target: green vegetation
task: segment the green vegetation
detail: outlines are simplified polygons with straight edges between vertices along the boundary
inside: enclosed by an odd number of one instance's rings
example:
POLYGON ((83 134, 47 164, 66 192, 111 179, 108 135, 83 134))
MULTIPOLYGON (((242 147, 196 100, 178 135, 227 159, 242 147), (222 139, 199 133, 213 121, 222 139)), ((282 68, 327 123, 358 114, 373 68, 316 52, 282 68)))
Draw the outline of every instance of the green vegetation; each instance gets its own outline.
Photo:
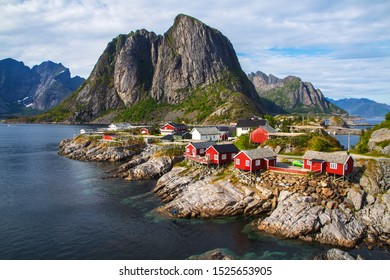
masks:
POLYGON ((127 121, 138 122, 148 122, 152 120, 157 118, 157 117, 165 112, 170 109, 171 105, 165 103, 159 103, 155 100, 151 98, 148 98, 134 105, 129 108, 125 109, 115 118, 114 117, 114 122, 123 122, 127 121))
POLYGON ((167 156, 171 158, 175 157, 182 156, 185 150, 185 147, 183 146, 178 145, 174 145, 172 146, 164 147, 156 152, 155 152, 153 156, 156 157, 167 156))
POLYGON ((258 148, 256 147, 258 146, 250 142, 250 136, 247 132, 246 134, 243 134, 236 138, 236 139, 234 142, 235 146, 239 149, 242 150, 246 150, 258 148))
POLYGON ((183 101, 177 104, 169 104, 165 102, 159 102, 151 98, 145 99, 120 112, 114 120, 116 122, 150 122, 154 120, 159 121, 165 117, 168 112, 176 112, 175 122, 194 123, 208 122, 209 123, 221 123, 252 115, 255 111, 249 99, 241 93, 230 90, 228 85, 237 82, 237 78, 232 75, 225 74, 219 81, 207 86, 202 86, 195 89, 182 89, 176 93, 186 96, 183 101), (213 114, 218 110, 220 113, 213 114))
POLYGON ((274 148, 279 145, 282 149, 289 148, 291 150, 289 154, 297 155, 301 155, 307 150, 323 151, 328 152, 341 150, 341 147, 338 141, 334 137, 321 133, 312 133, 291 137, 283 137, 279 138, 271 139, 265 142, 264 145, 268 145, 274 148))

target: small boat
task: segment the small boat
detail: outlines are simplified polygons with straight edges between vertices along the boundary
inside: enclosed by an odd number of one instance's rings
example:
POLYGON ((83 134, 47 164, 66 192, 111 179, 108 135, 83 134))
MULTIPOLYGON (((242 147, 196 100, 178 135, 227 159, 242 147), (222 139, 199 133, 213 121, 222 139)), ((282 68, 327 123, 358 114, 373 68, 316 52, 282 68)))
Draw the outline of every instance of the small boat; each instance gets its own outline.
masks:
POLYGON ((302 167, 303 165, 303 161, 301 160, 293 160, 292 163, 293 167, 294 166, 302 167))

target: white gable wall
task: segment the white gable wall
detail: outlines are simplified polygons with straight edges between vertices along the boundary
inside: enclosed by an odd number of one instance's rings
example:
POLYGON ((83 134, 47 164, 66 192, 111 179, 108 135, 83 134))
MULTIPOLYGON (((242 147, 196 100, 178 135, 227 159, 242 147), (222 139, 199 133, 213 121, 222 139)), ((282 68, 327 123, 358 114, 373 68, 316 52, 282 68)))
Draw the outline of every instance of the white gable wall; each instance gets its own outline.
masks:
POLYGON ((191 131, 192 137, 193 140, 197 140, 212 141, 219 141, 220 139, 220 138, 219 134, 207 134, 207 135, 199 133, 199 132, 196 128, 191 131))

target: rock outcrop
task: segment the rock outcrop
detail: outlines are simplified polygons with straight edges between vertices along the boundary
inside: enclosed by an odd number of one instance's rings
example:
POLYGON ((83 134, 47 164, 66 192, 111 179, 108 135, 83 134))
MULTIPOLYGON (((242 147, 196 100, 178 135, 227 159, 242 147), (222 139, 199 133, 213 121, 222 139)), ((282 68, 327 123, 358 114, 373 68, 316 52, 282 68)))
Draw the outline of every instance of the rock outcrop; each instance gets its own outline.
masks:
POLYGON ((385 155, 390 155, 390 129, 386 128, 382 128, 372 132, 371 136, 368 143, 368 147, 371 151, 375 151, 385 155))
MULTIPOLYGON (((69 121, 92 121, 109 110, 131 108, 146 100, 154 104, 156 109, 147 116, 152 118, 151 114, 158 114, 159 105, 166 104, 183 104, 184 106, 178 109, 171 106, 172 110, 176 110, 179 117, 184 115, 188 112, 193 117, 199 116, 204 108, 200 106, 199 108, 185 107, 185 101, 192 96, 197 95, 207 94, 209 99, 215 98, 216 102, 208 102, 208 115, 225 106, 231 105, 232 99, 239 99, 242 106, 246 106, 249 112, 243 110, 240 114, 249 114, 261 111, 261 105, 254 87, 242 70, 232 45, 228 39, 217 30, 210 27, 196 19, 185 15, 178 15, 175 19, 173 26, 162 36, 146 30, 138 30, 127 35, 120 35, 110 42, 98 61, 91 75, 80 91, 72 96, 63 106, 67 108, 68 113, 64 117, 69 121)), ((153 117, 166 118, 166 110, 161 115, 153 117)), ((49 119, 53 116, 48 114, 45 118, 49 119)))
POLYGON ((259 71, 258 72, 247 75, 254 85, 259 95, 264 101, 266 109, 267 110, 273 113, 328 113, 346 114, 344 110, 329 102, 319 89, 315 89, 311 83, 307 82, 302 82, 300 78, 292 76, 289 76, 283 79, 278 78, 272 75, 269 76, 259 71))
POLYGON ((352 248, 362 239, 365 229, 365 225, 357 220, 356 218, 343 212, 338 209, 326 209, 316 204, 314 199, 310 196, 302 196, 286 191, 282 191, 278 198, 278 205, 271 215, 260 222, 259 229, 275 235, 291 238, 301 238, 305 240, 313 240, 322 243, 352 248))
POLYGON ((25 109, 30 107, 41 111, 45 111, 60 103, 64 98, 79 87, 83 83, 84 79, 77 76, 72 78, 71 77, 69 69, 65 67, 60 63, 58 64, 50 61, 44 62, 31 68, 18 61, 9 58, 9 59, 0 60, 0 114, 20 113, 25 109))
POLYGON ((154 192, 161 197, 166 204, 158 208, 157 212, 173 217, 180 217, 184 218, 189 217, 200 217, 204 218, 215 217, 223 217, 239 215, 253 215, 270 211, 271 209, 271 204, 267 199, 272 193, 268 191, 235 184, 225 180, 218 181, 216 174, 205 175, 204 170, 189 170, 183 167, 174 167, 171 171, 160 178, 157 183, 154 192))
POLYGON ((342 250, 336 248, 332 248, 323 254, 315 258, 315 259, 320 260, 362 260, 362 257, 358 255, 359 256, 355 256, 349 253, 342 250))
POLYGON ((66 139, 61 141, 59 147, 60 148, 58 154, 73 159, 83 161, 122 161, 128 159, 141 152, 144 144, 138 143, 130 145, 115 147, 116 146, 111 146, 107 143, 89 139, 85 137, 77 137, 73 139, 66 139))

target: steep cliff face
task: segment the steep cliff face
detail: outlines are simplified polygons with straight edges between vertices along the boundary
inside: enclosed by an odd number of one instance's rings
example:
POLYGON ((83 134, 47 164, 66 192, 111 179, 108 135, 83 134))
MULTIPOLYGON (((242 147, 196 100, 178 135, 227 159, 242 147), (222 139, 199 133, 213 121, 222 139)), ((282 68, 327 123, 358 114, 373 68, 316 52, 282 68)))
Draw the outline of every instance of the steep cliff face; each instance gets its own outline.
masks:
POLYGON ((53 117, 64 116, 66 120, 75 121, 91 121, 105 114, 109 110, 115 109, 118 118, 122 120, 135 120, 135 116, 144 116, 139 121, 162 119, 174 116, 191 119, 203 120, 216 111, 219 119, 229 119, 231 115, 226 108, 234 107, 232 103, 239 99, 241 103, 246 104, 245 114, 252 114, 261 111, 260 100, 253 85, 242 70, 232 45, 228 39, 218 31, 191 17, 184 15, 178 15, 175 19, 173 26, 162 36, 146 30, 139 30, 128 35, 120 35, 109 44, 97 63, 94 70, 82 89, 60 106, 62 113, 55 111, 47 115, 49 119, 53 117), (207 110, 195 103, 203 98, 206 93, 210 100, 207 110), (153 105, 153 112, 145 116, 139 112, 145 111, 144 104, 153 105), (175 114, 166 114, 167 109, 175 114))
POLYGON ((41 111, 47 110, 55 106, 74 90, 81 85, 84 80, 78 76, 71 78, 69 69, 60 64, 55 63, 50 61, 44 62, 30 69, 21 62, 11 59, 0 60, 0 114, 10 114, 22 112, 27 106, 41 111))
POLYGON ((249 74, 249 78, 254 85, 260 97, 264 99, 268 110, 274 113, 314 113, 343 114, 346 112, 328 101, 319 89, 315 89, 311 83, 307 82, 302 82, 300 78, 292 76, 289 76, 283 79, 280 79, 272 75, 269 76, 259 71, 258 72, 249 74))

